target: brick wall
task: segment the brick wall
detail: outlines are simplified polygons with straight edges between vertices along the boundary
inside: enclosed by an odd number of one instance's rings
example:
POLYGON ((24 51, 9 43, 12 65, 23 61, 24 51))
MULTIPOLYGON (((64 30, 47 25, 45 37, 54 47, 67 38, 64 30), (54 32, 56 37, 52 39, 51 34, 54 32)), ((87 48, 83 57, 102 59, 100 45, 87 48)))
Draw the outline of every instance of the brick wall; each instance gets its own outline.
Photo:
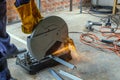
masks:
POLYGON ((15 0, 6 0, 7 2, 7 19, 9 24, 10 22, 18 20, 18 15, 16 10, 15 9, 14 4, 15 0))
POLYGON ((91 5, 91 0, 83 0, 83 6, 85 6, 86 7, 91 5))
MULTIPOLYGON (((52 11, 58 11, 63 10, 69 8, 70 4, 70 0, 41 0, 42 6, 40 7, 42 7, 41 11, 44 12, 52 12, 50 11, 54 12, 52 11)), ((79 6, 79 4, 80 0, 73 0, 73 6, 79 6)))
MULTIPOLYGON (((41 13, 45 13, 57 11, 63 10, 67 9, 69 12, 70 0, 41 0, 41 13)), ((15 9, 14 4, 15 0, 6 0, 7 2, 7 14, 8 22, 12 22, 18 20, 19 20, 19 18, 16 10, 15 9)), ((73 7, 76 7, 74 6, 78 7, 79 5, 80 0, 73 0, 73 7)), ((83 2, 87 1, 89 0, 83 0, 83 2)))

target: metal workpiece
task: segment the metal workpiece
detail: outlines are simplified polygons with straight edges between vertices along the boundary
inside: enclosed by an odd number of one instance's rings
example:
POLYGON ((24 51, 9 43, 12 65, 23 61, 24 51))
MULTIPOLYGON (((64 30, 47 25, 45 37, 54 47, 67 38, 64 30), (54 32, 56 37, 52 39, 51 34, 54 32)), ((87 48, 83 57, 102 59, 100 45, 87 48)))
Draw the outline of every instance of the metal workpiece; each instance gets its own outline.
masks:
POLYGON ((72 69, 76 68, 76 66, 60 58, 55 56, 49 55, 49 57, 58 62, 72 69))
POLYGON ((84 80, 82 79, 81 79, 73 75, 62 70, 59 70, 59 72, 60 74, 69 78, 73 80, 84 80))
POLYGON ((49 69, 49 71, 56 79, 57 80, 63 80, 65 79, 61 79, 63 78, 59 76, 53 69, 49 69))

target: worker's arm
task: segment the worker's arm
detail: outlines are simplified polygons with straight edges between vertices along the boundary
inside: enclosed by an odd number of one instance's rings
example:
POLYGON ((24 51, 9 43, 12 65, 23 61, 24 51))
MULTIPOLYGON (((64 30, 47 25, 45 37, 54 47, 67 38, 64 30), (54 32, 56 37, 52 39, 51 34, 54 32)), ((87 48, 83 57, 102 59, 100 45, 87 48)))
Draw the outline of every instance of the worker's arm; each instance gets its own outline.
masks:
MULTIPOLYGON (((25 2, 19 2, 19 4, 16 2, 19 0, 16 0, 15 4, 18 5, 16 7, 22 22, 22 31, 25 33, 31 33, 34 29, 35 27, 43 17, 41 16, 40 12, 37 7, 34 0, 32 0, 28 1, 28 0, 25 2)), ((22 1, 24 0, 20 0, 18 1, 22 1)))

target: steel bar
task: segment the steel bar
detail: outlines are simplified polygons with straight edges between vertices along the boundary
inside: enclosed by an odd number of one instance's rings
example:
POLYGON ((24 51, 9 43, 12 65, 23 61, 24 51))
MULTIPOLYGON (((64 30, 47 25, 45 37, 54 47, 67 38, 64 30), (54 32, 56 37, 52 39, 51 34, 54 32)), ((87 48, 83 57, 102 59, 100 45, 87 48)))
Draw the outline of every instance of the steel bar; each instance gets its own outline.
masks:
POLYGON ((71 12, 73 8, 73 4, 72 6, 73 3, 73 0, 70 0, 70 10, 71 12))
POLYGON ((82 0, 80 0, 80 13, 82 13, 82 0))
POLYGON ((53 69, 49 69, 49 71, 56 79, 57 80, 63 80, 53 69))
POLYGON ((71 64, 60 58, 55 56, 50 55, 49 57, 50 57, 54 60, 72 69, 76 68, 75 67, 75 65, 71 64))
POLYGON ((65 76, 73 80, 84 80, 82 79, 81 79, 73 75, 62 70, 59 71, 60 74, 65 76))
POLYGON ((41 0, 35 0, 38 8, 41 12, 41 0))

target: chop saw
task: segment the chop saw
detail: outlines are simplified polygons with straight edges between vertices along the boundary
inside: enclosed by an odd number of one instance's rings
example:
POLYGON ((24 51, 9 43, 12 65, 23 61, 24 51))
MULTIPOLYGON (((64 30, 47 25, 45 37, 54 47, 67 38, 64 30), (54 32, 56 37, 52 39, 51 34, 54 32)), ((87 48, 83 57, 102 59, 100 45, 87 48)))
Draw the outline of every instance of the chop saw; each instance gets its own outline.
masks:
POLYGON ((68 33, 68 28, 66 22, 61 18, 57 16, 51 16, 47 17, 41 20, 34 30, 31 35, 27 37, 27 44, 28 50, 29 52, 17 55, 17 58, 16 63, 26 69, 30 74, 34 74, 39 71, 45 68, 54 66, 58 64, 59 63, 55 61, 50 57, 49 57, 50 55, 59 57, 60 58, 66 61, 68 61, 72 59, 70 52, 71 52, 69 48, 69 43, 73 42, 71 41, 73 40, 69 38, 68 33))

